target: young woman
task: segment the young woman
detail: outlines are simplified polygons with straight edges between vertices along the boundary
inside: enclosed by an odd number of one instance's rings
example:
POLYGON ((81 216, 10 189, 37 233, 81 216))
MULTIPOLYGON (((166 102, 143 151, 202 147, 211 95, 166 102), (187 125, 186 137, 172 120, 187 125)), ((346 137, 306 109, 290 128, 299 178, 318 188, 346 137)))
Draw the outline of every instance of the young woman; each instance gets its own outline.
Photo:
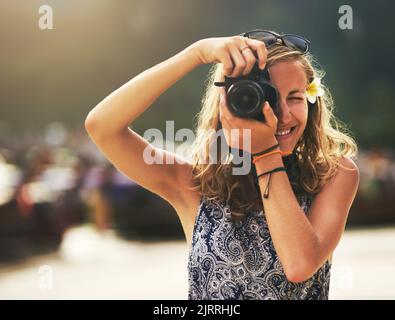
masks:
POLYGON ((237 36, 202 39, 165 61, 141 73, 104 99, 88 114, 85 124, 90 137, 111 162, 121 171, 142 186, 167 200, 175 209, 181 222, 190 249, 188 265, 189 279, 189 299, 328 299, 331 258, 344 230, 348 214, 358 187, 359 171, 351 158, 356 156, 357 145, 341 128, 331 112, 333 107, 328 90, 321 88, 318 70, 312 66, 312 57, 308 52, 308 41, 299 36, 279 35, 271 31, 255 30, 237 36), (127 126, 136 119, 168 88, 199 65, 214 63, 198 120, 192 161, 153 146, 127 126), (214 86, 214 81, 223 81, 226 76, 232 78, 249 75, 256 62, 261 70, 268 69, 271 83, 278 89, 278 108, 275 113, 266 101, 262 106, 265 122, 249 118, 241 118, 230 112, 225 89, 214 86), (250 148, 246 149, 252 156, 252 170, 246 175, 232 175, 234 165, 231 156, 215 163, 208 161, 211 143, 220 137, 214 132, 222 128, 229 147, 244 149, 238 142, 243 140, 243 130, 238 140, 229 135, 230 129, 250 129, 250 148), (142 155, 147 147, 154 154, 170 161, 160 164, 147 164, 142 155))

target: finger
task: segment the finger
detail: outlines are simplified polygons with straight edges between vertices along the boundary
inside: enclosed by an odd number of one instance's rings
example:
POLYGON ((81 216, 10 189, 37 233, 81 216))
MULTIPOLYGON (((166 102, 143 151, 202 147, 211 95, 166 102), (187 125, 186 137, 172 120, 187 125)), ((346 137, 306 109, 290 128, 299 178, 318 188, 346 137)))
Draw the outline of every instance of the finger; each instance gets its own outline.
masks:
POLYGON ((275 128, 277 127, 277 118, 275 115, 273 110, 267 101, 265 101, 263 108, 263 113, 265 117, 267 123, 270 127, 275 128))
POLYGON ((224 111, 226 107, 225 96, 225 88, 221 87, 222 88, 219 88, 220 93, 219 94, 219 107, 218 105, 219 111, 219 117, 222 123, 225 119, 224 118, 224 111))
POLYGON ((262 71, 265 67, 267 58, 267 49, 263 41, 256 40, 247 38, 246 41, 249 46, 250 47, 256 52, 258 56, 259 66, 262 71))
POLYGON ((226 51, 223 51, 225 52, 221 54, 219 58, 223 66, 223 73, 224 75, 229 77, 231 75, 234 68, 234 65, 231 58, 230 54, 226 51))
POLYGON ((219 106, 222 119, 227 120, 225 121, 230 122, 234 121, 235 116, 232 114, 226 102, 226 97, 224 96, 223 95, 220 99, 220 104, 219 106))
POLYGON ((224 86, 220 86, 222 87, 217 87, 219 94, 220 102, 221 100, 221 98, 226 95, 226 91, 224 86))
POLYGON ((222 128, 225 129, 230 130, 231 126, 229 122, 226 118, 222 116, 221 120, 222 128))
POLYGON ((246 76, 250 73, 255 64, 256 60, 256 58, 254 54, 251 49, 249 47, 240 52, 243 54, 243 55, 247 65, 246 66, 244 70, 243 75, 246 76))
POLYGON ((218 109, 219 111, 219 118, 222 123, 224 119, 222 118, 224 118, 223 113, 223 101, 222 94, 220 94, 218 109))
POLYGON ((227 133, 229 132, 229 125, 228 123, 221 114, 221 111, 220 113, 220 118, 219 120, 221 125, 218 131, 218 133, 222 132, 222 133, 225 137, 226 141, 230 141, 228 139, 227 133))
POLYGON ((236 126, 239 119, 239 118, 233 114, 230 110, 229 105, 228 107, 226 96, 224 95, 220 104, 221 111, 222 117, 228 121, 230 125, 234 126, 235 124, 236 126))
POLYGON ((230 121, 224 117, 222 122, 222 127, 223 133, 225 137, 228 144, 229 145, 233 145, 238 140, 240 135, 237 133, 239 132, 239 128, 235 126, 233 122, 230 121))
POLYGON ((224 132, 225 133, 230 130, 230 124, 228 120, 224 117, 223 112, 223 106, 220 106, 220 116, 221 128, 224 132))
POLYGON ((243 56, 241 53, 239 48, 235 45, 231 45, 229 50, 231 55, 231 57, 234 63, 234 67, 233 72, 231 75, 231 77, 235 78, 242 74, 246 66, 246 61, 245 61, 243 56))

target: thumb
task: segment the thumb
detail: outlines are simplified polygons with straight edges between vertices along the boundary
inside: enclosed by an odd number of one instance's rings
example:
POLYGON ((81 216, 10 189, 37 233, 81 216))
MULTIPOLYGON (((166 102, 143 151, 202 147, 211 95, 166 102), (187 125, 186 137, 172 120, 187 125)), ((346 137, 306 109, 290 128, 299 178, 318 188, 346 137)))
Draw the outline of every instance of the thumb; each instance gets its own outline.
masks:
POLYGON ((276 117, 275 116, 273 110, 270 106, 268 101, 265 101, 263 108, 263 113, 267 122, 268 125, 272 127, 276 127, 277 125, 276 117))

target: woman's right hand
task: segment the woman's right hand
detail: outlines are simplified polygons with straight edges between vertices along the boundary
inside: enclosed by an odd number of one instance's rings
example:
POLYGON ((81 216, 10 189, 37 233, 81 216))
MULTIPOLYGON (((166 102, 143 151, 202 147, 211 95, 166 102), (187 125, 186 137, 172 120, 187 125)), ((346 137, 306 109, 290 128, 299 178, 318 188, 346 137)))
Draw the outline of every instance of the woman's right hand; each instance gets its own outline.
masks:
POLYGON ((232 36, 230 37, 224 37, 208 38, 200 40, 196 43, 199 59, 202 64, 219 63, 223 63, 223 75, 230 77, 235 77, 248 75, 251 71, 258 57, 259 67, 262 71, 266 64, 267 50, 265 44, 261 41, 240 36, 232 36))

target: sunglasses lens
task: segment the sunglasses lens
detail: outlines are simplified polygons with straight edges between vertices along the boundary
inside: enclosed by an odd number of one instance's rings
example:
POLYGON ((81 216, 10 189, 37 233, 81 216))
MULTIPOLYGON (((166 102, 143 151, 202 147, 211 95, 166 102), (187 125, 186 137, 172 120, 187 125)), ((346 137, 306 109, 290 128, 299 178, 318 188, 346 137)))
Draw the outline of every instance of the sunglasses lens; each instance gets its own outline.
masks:
POLYGON ((306 52, 307 52, 308 48, 308 44, 306 40, 300 37, 289 35, 285 35, 287 36, 283 36, 284 43, 289 47, 292 47, 299 50, 299 51, 306 52))
POLYGON ((272 45, 277 42, 277 38, 272 34, 264 31, 256 31, 258 32, 253 32, 249 34, 248 33, 248 38, 254 39, 257 40, 262 41, 264 42, 266 46, 268 46, 272 45))

